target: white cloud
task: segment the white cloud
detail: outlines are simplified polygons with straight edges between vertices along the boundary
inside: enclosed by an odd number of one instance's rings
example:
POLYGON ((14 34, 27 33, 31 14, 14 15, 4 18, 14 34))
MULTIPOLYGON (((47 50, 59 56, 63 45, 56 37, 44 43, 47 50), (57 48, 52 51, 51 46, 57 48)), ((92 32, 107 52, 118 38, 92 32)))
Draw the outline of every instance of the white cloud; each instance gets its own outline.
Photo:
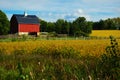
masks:
POLYGON ((58 19, 64 19, 70 21, 72 21, 79 17, 85 17, 87 21, 88 19, 88 21, 91 20, 89 15, 87 15, 83 9, 77 9, 75 10, 74 10, 70 12, 66 12, 62 13, 57 12, 53 13, 55 12, 45 13, 41 13, 37 16, 40 16, 46 20, 49 21, 56 21, 58 19), (48 17, 45 17, 46 16, 48 17))
POLYGON ((84 10, 82 9, 78 9, 76 10, 72 13, 70 15, 70 13, 65 15, 65 19, 70 20, 70 21, 74 20, 79 17, 85 17, 87 21, 88 20, 89 21, 90 20, 90 16, 86 14, 84 10))
MULTIPOLYGON (((2 1, 2 0, 0 2, 0 8, 3 10, 7 9, 8 10, 20 10, 24 11, 25 10, 33 12, 32 11, 36 14, 34 15, 36 15, 41 18, 46 19, 48 21, 52 20, 53 21, 57 20, 57 19, 61 18, 69 20, 73 20, 77 18, 78 17, 82 17, 82 16, 86 18, 88 20, 97 20, 107 17, 112 16, 112 17, 116 16, 120 16, 120 0, 110 0, 112 1, 108 0, 6 0, 2 1), (106 15, 109 14, 108 16, 106 15)), ((15 13, 12 12, 10 15, 10 12, 7 12, 9 13, 5 13, 9 16, 15 13)))
POLYGON ((77 17, 84 17, 88 20, 90 20, 90 16, 86 14, 86 13, 83 9, 79 9, 73 14, 77 17))
POLYGON ((81 9, 78 9, 77 12, 81 14, 85 12, 81 9))

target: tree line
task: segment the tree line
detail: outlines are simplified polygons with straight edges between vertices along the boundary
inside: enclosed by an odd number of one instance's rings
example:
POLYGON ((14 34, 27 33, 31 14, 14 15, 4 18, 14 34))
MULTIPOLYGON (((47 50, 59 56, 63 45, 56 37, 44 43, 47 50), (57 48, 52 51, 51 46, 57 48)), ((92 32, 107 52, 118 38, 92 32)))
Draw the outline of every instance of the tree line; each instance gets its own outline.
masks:
MULTIPOLYGON (((88 36, 92 31, 93 30, 114 30, 119 29, 120 31, 120 17, 116 18, 111 18, 111 19, 109 18, 105 20, 101 20, 96 22, 88 21, 87 21, 85 17, 78 17, 78 18, 71 22, 68 21, 63 19, 59 19, 55 22, 48 22, 44 20, 40 19, 40 32, 53 32, 57 34, 66 34, 70 36, 88 36)), ((0 10, 0 35, 2 35, 9 34, 10 30, 10 22, 7 17, 5 13, 0 10)))
POLYGON ((56 32, 58 34, 67 34, 73 36, 88 36, 92 31, 93 30, 120 30, 120 17, 116 18, 111 18, 111 19, 109 18, 105 20, 101 20, 96 22, 88 21, 87 22, 85 17, 78 17, 78 18, 71 22, 69 22, 63 19, 59 19, 55 22, 49 22, 42 20, 40 20, 41 28, 40 26, 41 32, 56 32))
POLYGON ((58 34, 67 34, 73 36, 71 35, 81 36, 79 35, 83 36, 81 35, 86 36, 88 35, 86 34, 90 34, 92 30, 92 22, 85 21, 87 20, 83 17, 80 17, 78 18, 74 21, 73 22, 69 22, 63 19, 59 19, 55 22, 47 22, 43 20, 40 20, 40 24, 42 24, 40 26, 41 32, 54 32, 58 34))
POLYGON ((94 22, 93 25, 93 29, 96 30, 117 30, 115 29, 120 30, 120 17, 116 18, 110 18, 112 19, 109 18, 105 20, 101 20, 98 22, 94 22))

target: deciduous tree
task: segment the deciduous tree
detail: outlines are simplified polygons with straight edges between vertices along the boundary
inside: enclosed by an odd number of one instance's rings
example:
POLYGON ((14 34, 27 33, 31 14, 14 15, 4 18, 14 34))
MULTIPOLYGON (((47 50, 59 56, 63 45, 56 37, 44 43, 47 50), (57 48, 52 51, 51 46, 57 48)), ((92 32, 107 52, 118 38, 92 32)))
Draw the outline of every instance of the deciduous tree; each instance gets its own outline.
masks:
POLYGON ((9 25, 10 24, 8 19, 6 15, 3 11, 0 10, 0 35, 3 35, 8 34, 8 33, 10 29, 8 28, 10 28, 9 25))

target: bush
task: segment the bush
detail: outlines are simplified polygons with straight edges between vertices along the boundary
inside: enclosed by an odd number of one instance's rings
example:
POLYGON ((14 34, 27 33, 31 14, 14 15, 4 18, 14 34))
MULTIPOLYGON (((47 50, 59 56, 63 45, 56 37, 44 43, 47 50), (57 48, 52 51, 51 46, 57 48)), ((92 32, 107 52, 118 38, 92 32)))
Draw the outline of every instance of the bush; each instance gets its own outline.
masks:
POLYGON ((118 48, 118 43, 114 37, 110 36, 111 42, 111 46, 108 46, 106 49, 106 54, 103 54, 101 57, 101 62, 100 60, 101 65, 100 63, 101 67, 100 65, 101 68, 100 69, 101 77, 103 77, 103 79, 108 80, 116 80, 120 79, 120 73, 119 75, 120 69, 120 52, 118 48))
POLYGON ((74 35, 76 36, 74 37, 80 37, 81 36, 88 37, 90 35, 82 31, 76 31, 74 35))

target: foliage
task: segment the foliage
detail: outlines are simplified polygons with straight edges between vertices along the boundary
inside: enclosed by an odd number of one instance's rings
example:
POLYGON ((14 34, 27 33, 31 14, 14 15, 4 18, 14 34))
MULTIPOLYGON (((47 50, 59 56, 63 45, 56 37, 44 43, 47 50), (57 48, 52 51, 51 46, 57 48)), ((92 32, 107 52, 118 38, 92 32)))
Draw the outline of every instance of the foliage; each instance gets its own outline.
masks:
POLYGON ((50 32, 55 32, 55 24, 51 22, 48 22, 47 25, 47 30, 45 31, 50 32))
POLYGON ((9 30, 9 26, 10 26, 9 22, 5 13, 0 10, 0 35, 3 35, 8 34, 9 30))
POLYGON ((47 30, 47 22, 43 20, 40 20, 40 31, 42 32, 46 32, 47 30))
POLYGON ((111 46, 108 46, 106 49, 106 54, 103 54, 102 57, 100 64, 101 62, 101 73, 102 75, 101 76, 105 79, 114 80, 118 80, 120 77, 120 73, 119 75, 120 69, 120 52, 118 47, 118 43, 114 37, 112 36, 110 36, 111 42, 111 46))
MULTIPOLYGON (((120 28, 120 20, 119 16, 118 18, 111 18, 111 19, 109 18, 105 20, 101 20, 97 22, 94 22, 86 21, 86 18, 84 17, 78 17, 78 18, 71 22, 69 22, 63 19, 59 19, 55 22, 49 22, 41 21, 41 31, 48 32, 56 32, 58 34, 67 34, 71 36, 73 36, 77 33, 75 32, 79 33, 77 32, 83 32, 88 35, 92 33, 92 30, 119 30, 120 28)), ((81 35, 84 36, 84 35, 85 34, 81 35)))
POLYGON ((43 41, 45 40, 40 41, 36 41, 12 42, 1 42, 0 45, 0 79, 3 80, 45 80, 72 80, 70 79, 77 80, 112 80, 119 80, 119 73, 118 75, 120 65, 119 64, 119 57, 118 55, 119 51, 119 47, 115 39, 112 39, 111 42, 111 46, 110 46, 106 49, 107 53, 105 54, 101 54, 105 52, 105 48, 108 44, 108 40, 66 40, 51 40, 43 41))
POLYGON ((24 72, 23 67, 21 63, 18 63, 18 67, 17 67, 19 71, 19 77, 18 75, 17 80, 29 80, 30 76, 26 74, 24 74, 24 72))
POLYGON ((62 27, 64 27, 64 20, 62 19, 58 19, 55 24, 56 26, 56 32, 60 34, 62 31, 62 27))
MULTIPOLYGON (((80 17, 75 20, 76 21, 71 22, 67 22, 67 21, 63 19, 59 19, 55 22, 46 22, 42 20, 41 21, 41 31, 48 32, 56 32, 58 34, 65 34, 72 35, 73 36, 77 31, 81 31, 85 33, 86 34, 90 34, 92 29, 92 22, 85 21, 87 20, 83 17, 80 17)), ((82 36, 84 36, 83 34, 82 36)))
POLYGON ((120 30, 120 17, 116 18, 110 18, 112 19, 109 18, 105 20, 101 20, 97 22, 93 22, 93 30, 120 30))
POLYGON ((88 37, 89 35, 84 32, 80 31, 76 31, 74 34, 75 37, 78 37, 83 36, 88 37))
POLYGON ((81 37, 82 36, 86 36, 83 34, 81 34, 81 32, 87 34, 87 35, 91 33, 92 29, 92 28, 91 24, 92 25, 89 21, 88 23, 84 17, 80 17, 78 18, 74 21, 73 22, 72 26, 75 28, 73 28, 74 32, 75 35, 76 32, 80 32, 81 37))

